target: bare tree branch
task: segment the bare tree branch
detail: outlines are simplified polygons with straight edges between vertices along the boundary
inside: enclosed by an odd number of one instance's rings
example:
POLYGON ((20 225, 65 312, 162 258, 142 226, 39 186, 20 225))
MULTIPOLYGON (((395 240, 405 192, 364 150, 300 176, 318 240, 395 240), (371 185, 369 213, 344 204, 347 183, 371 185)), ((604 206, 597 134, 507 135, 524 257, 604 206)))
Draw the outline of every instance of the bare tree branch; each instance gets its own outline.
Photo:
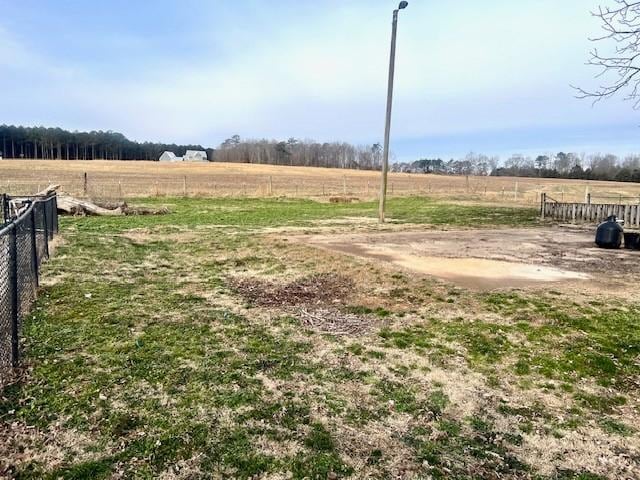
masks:
POLYGON ((577 98, 586 99, 593 99, 594 103, 623 92, 625 100, 632 101, 635 109, 640 109, 640 1, 620 0, 614 0, 616 7, 600 6, 592 15, 598 18, 605 33, 598 37, 590 38, 591 42, 615 42, 615 53, 611 55, 602 55, 597 48, 593 50, 587 64, 599 68, 599 72, 595 77, 607 81, 594 90, 589 90, 578 87, 573 87, 577 92, 577 98))

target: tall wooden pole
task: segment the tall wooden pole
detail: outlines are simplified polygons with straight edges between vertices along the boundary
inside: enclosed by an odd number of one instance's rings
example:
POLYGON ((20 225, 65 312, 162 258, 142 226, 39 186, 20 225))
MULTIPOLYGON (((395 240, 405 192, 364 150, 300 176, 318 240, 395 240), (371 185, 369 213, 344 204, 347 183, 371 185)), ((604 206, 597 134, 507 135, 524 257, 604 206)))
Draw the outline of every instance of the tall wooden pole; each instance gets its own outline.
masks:
POLYGON ((382 171, 381 186, 379 202, 379 223, 384 223, 385 219, 385 209, 387 189, 388 163, 391 120, 393 90, 395 63, 396 42, 398 11, 398 9, 393 11, 391 45, 389 70, 386 115, 382 171))

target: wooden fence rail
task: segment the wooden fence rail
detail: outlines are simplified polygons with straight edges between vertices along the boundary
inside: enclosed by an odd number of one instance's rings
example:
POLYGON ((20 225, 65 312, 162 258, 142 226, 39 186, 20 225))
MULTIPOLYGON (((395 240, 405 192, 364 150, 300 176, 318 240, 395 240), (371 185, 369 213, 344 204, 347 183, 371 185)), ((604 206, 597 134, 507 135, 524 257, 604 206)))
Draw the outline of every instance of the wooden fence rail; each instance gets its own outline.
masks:
POLYGON ((541 215, 542 219, 550 219, 575 223, 585 222, 594 223, 599 223, 605 220, 608 216, 614 215, 620 220, 624 220, 626 226, 640 228, 640 204, 605 204, 583 203, 568 203, 552 201, 547 200, 546 195, 543 194, 541 204, 541 215))

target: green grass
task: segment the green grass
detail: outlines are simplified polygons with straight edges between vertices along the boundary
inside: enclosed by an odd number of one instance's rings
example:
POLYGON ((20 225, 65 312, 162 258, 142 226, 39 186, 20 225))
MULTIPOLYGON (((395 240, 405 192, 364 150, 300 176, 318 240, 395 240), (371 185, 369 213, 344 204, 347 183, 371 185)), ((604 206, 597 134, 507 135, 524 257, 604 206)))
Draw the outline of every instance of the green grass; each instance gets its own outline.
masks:
MULTIPOLYGON (((89 217, 78 219, 62 219, 62 226, 73 226, 79 230, 114 233, 140 227, 174 227, 195 228, 205 226, 219 226, 246 229, 263 227, 310 226, 316 221, 349 216, 377 218, 377 203, 367 202, 348 204, 337 204, 321 203, 309 200, 273 199, 205 199, 155 198, 139 200, 146 205, 167 205, 172 213, 167 215, 157 216, 108 217, 89 217)), ((408 197, 389 200, 387 218, 393 222, 461 226, 466 227, 532 225, 538 222, 536 209, 486 206, 462 206, 435 201, 424 197, 408 197)))
MULTIPOLYGON (((43 285, 36 308, 23 324, 27 380, 6 388, 0 400, 0 422, 32 427, 22 447, 38 451, 48 441, 62 454, 56 463, 33 456, 11 466, 17 478, 85 479, 102 478, 154 478, 184 468, 197 472, 193 478, 254 478, 273 474, 293 478, 391 477, 398 474, 398 452, 418 478, 543 478, 513 453, 533 429, 555 435, 592 421, 610 438, 629 438, 636 433, 618 414, 638 390, 633 382, 638 357, 640 306, 630 303, 611 307, 605 302, 583 306, 568 304, 562 296, 515 293, 480 294, 427 282, 414 282, 412 276, 364 267, 348 257, 333 261, 335 269, 346 275, 371 275, 355 287, 361 298, 337 306, 344 312, 370 317, 378 325, 364 337, 333 337, 299 324, 295 311, 270 311, 248 306, 225 285, 229 275, 305 275, 326 266, 326 258, 284 240, 260 235, 264 227, 315 227, 315 221, 354 216, 375 217, 374 203, 335 205, 298 200, 202 199, 150 199, 143 203, 172 205, 170 215, 115 218, 61 218, 62 243, 43 270, 43 285), (473 416, 461 417, 451 387, 427 377, 436 368, 483 376, 486 388, 502 398, 501 384, 508 382, 526 392, 551 391, 566 401, 565 410, 549 412, 542 403, 479 402, 473 416), (413 311, 402 314, 387 305, 389 299, 411 301, 413 311), (78 441, 77 448, 56 440, 61 432, 78 441), (437 315, 438 309, 460 308, 461 316, 437 315), (512 424, 508 432, 498 430, 498 415, 512 424), (456 299, 452 307, 444 299, 456 299)), ((417 198, 392 199, 388 205, 392 221, 457 227, 534 225, 536 213, 528 209, 464 206, 417 198)), ((598 478, 594 473, 558 470, 552 478, 598 478)))
POLYGON ((604 306, 598 309, 569 305, 553 297, 528 296, 518 293, 492 293, 484 296, 484 301, 490 311, 499 313, 510 319, 510 323, 477 322, 472 314, 467 318, 459 317, 448 322, 432 317, 427 323, 395 329, 380 330, 381 346, 448 352, 444 340, 457 342, 464 346, 468 354, 467 359, 472 366, 490 367, 499 362, 513 365, 514 372, 521 376, 535 375, 571 383, 588 377, 604 387, 614 387, 622 392, 635 388, 634 378, 637 372, 637 359, 640 354, 640 304, 629 304, 623 309, 604 306))
POLYGON ((437 479, 458 478, 485 478, 501 475, 507 475, 521 478, 531 470, 508 451, 509 445, 521 443, 521 438, 513 435, 505 437, 494 431, 492 422, 476 417, 464 419, 464 423, 453 420, 440 420, 435 429, 418 427, 411 430, 406 436, 404 440, 422 462, 430 476, 437 479), (468 470, 469 458, 475 459, 474 474, 468 470))

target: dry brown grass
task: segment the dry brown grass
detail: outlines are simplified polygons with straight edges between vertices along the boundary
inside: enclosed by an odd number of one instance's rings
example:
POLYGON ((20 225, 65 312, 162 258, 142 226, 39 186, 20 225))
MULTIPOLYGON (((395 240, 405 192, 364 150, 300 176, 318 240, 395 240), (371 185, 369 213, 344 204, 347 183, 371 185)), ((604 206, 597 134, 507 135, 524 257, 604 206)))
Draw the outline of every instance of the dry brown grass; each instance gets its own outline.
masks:
MULTIPOLYGON (((61 184, 64 190, 74 195, 84 195, 84 172, 89 176, 87 196, 106 199, 157 196, 249 196, 253 197, 282 196, 328 199, 337 195, 367 199, 374 199, 378 190, 379 172, 303 167, 210 163, 175 164, 141 161, 71 161, 3 160, 0 164, 0 190, 15 194, 28 194, 33 193, 51 183, 61 184)), ((475 177, 405 174, 390 174, 389 193, 394 196, 423 194, 459 200, 534 204, 538 202, 540 193, 545 192, 556 200, 583 201, 588 187, 594 202, 616 203, 621 200, 627 203, 640 199, 640 184, 554 179, 496 177, 475 177)))

